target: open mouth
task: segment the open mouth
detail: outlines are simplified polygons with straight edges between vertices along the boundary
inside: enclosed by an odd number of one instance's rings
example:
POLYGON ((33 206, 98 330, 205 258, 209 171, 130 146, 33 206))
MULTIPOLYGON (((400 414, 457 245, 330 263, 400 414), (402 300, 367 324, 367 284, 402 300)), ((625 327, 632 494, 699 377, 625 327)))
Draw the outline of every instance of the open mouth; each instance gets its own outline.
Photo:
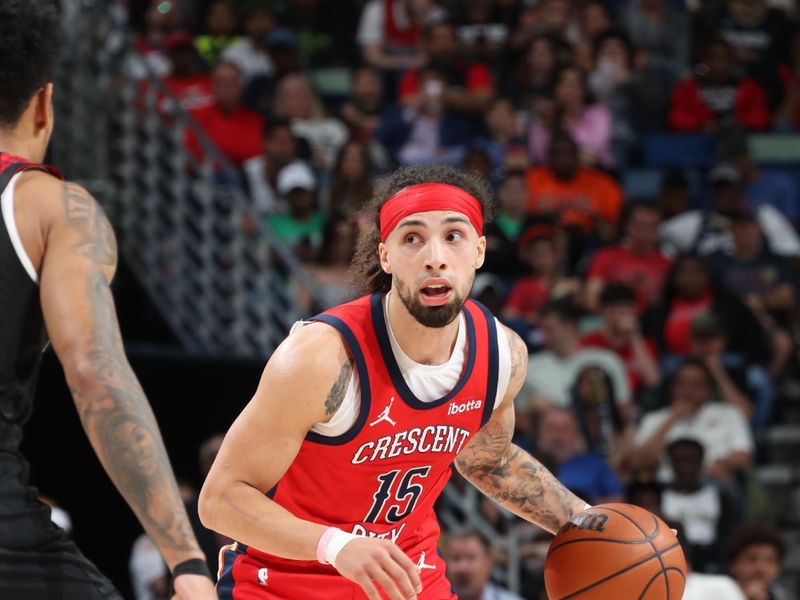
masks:
POLYGON ((420 290, 424 303, 431 305, 438 305, 446 303, 452 297, 452 287, 447 283, 440 281, 435 282, 431 281, 426 283, 420 290))

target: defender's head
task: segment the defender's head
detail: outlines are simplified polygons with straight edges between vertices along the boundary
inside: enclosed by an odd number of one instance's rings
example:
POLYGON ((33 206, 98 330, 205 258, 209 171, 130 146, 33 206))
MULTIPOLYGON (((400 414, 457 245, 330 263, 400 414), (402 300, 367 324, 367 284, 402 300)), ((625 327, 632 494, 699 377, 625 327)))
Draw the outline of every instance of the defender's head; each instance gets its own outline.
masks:
POLYGON ((25 157, 35 161, 43 160, 53 127, 52 86, 60 45, 60 33, 57 14, 52 4, 43 0, 3 0, 0 4, 0 138, 4 141, 13 138, 16 147, 25 153, 25 157))

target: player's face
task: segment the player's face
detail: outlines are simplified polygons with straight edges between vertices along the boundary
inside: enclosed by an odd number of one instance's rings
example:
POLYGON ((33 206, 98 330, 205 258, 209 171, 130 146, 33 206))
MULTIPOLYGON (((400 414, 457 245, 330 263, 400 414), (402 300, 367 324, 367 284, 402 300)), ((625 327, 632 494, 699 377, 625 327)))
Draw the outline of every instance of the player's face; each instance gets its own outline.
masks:
POLYGON ((476 269, 483 265, 485 250, 485 238, 479 235, 464 214, 451 211, 433 211, 413 214, 403 219, 385 241, 378 246, 382 269, 392 275, 392 288, 398 295, 409 312, 418 322, 427 327, 443 327, 453 321, 459 313, 472 287, 476 269))

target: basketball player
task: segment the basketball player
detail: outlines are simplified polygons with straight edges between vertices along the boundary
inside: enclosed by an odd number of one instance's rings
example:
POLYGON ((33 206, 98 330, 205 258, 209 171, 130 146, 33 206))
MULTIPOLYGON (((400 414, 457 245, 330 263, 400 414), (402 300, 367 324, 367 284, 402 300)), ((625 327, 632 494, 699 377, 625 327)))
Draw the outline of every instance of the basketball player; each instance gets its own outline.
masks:
POLYGON ((0 596, 3 600, 120 599, 113 587, 50 520, 50 508, 36 500, 38 493, 28 483, 28 466, 20 452, 24 424, 32 410, 32 388, 42 350, 49 339, 62 365, 85 431, 98 457, 172 570, 178 599, 209 600, 216 597, 203 557, 192 533, 157 426, 148 403, 124 353, 109 286, 117 261, 114 233, 100 208, 83 187, 63 181, 57 170, 41 164, 53 128, 52 79, 57 58, 58 20, 55 11, 40 0, 0 0, 0 303, 0 596))
POLYGON ((383 180, 375 194, 380 224, 372 238, 361 239, 355 264, 371 294, 328 311, 296 327, 268 361, 256 394, 230 429, 200 494, 200 515, 207 526, 240 541, 223 551, 218 593, 222 599, 377 598, 441 600, 455 598, 445 577, 445 565, 437 550, 438 527, 432 506, 448 480, 452 462, 469 481, 510 511, 554 533, 573 515, 586 507, 532 457, 511 443, 514 421, 513 401, 526 374, 527 350, 520 337, 498 323, 484 307, 466 299, 485 254, 484 222, 489 216, 489 194, 483 182, 449 167, 406 167, 383 180))

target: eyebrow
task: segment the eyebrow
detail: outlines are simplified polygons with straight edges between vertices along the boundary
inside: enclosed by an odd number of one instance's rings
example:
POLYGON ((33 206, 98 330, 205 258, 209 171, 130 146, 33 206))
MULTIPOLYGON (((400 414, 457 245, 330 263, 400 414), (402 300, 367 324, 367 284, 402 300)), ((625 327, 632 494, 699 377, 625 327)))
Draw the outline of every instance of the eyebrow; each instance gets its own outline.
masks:
MULTIPOLYGON (((428 226, 424 221, 417 219, 410 219, 402 221, 398 224, 397 228, 408 226, 417 226, 425 228, 428 226)), ((442 223, 447 224, 455 223, 459 223, 470 224, 470 221, 466 217, 460 216, 450 216, 443 219, 442 223)))

